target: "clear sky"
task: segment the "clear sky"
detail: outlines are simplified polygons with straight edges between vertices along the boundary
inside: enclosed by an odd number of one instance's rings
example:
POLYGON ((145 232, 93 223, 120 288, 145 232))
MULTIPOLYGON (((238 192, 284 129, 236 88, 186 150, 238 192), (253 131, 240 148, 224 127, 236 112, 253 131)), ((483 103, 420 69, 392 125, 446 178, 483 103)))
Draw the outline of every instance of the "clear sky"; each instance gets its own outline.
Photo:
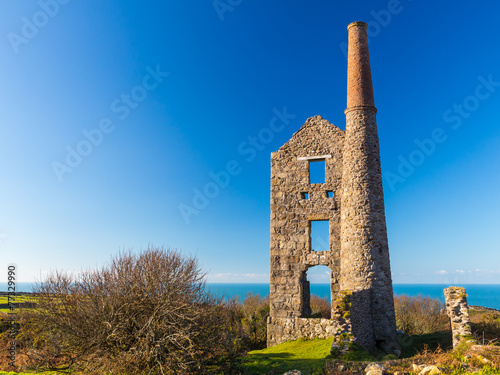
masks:
POLYGON ((21 281, 31 281, 54 269, 76 270, 98 266, 122 249, 140 250, 149 244, 169 246, 197 256, 213 282, 269 282, 269 237, 270 153, 284 144, 309 116, 320 115, 344 130, 345 126, 347 25, 355 20, 369 23, 371 62, 378 121, 393 282, 428 283, 500 283, 500 196, 500 31, 498 27, 499 2, 407 0, 373 1, 297 1, 227 0, 117 1, 42 0, 0 2, 0 217, 1 281, 6 281, 7 263, 17 263, 21 281), (274 118, 280 126, 269 127, 274 118))

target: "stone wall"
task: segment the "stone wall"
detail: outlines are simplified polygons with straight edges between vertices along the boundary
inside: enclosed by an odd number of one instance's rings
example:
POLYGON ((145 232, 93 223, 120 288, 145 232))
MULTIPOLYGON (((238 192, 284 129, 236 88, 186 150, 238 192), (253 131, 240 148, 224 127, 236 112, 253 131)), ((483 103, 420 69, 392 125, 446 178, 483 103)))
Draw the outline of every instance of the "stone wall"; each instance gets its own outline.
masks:
POLYGON ((318 265, 328 266, 331 271, 331 280, 333 300, 338 289, 340 238, 340 228, 339 199, 341 179, 342 159, 343 131, 317 115, 307 121, 292 137, 287 143, 271 155, 271 244, 270 315, 276 318, 292 318, 305 317, 308 297, 308 283, 305 277, 307 270, 311 267, 318 265), (310 222, 314 220, 328 220, 330 225, 329 250, 317 252, 311 249, 310 232, 310 222), (325 161, 325 184, 309 184, 309 159, 315 157, 323 157, 325 161), (308 193, 308 199, 303 198, 303 193, 308 193), (328 197, 329 190, 333 193, 333 197, 328 197))
POLYGON ((463 340, 467 341, 472 340, 472 336, 469 315, 468 310, 467 295, 464 287, 449 287, 444 289, 447 313, 451 322, 453 341, 453 347, 456 348, 460 343, 463 340))
MULTIPOLYGON (((318 338, 336 338, 333 343, 333 347, 339 347, 346 339, 342 337, 342 333, 350 337, 352 332, 351 321, 351 302, 352 292, 348 291, 343 291, 338 293, 336 298, 332 303, 332 319, 308 318, 280 318, 268 317, 267 324, 268 346, 276 345, 291 340, 295 340, 299 338, 305 338, 309 339, 318 338)), ((352 341, 348 338, 347 341, 352 341)))
POLYGON ((295 340, 299 338, 306 338, 310 339, 317 338, 329 338, 334 337, 337 333, 338 326, 337 322, 328 319, 310 318, 275 318, 269 317, 267 322, 268 336, 268 341, 275 345, 291 340, 295 340))

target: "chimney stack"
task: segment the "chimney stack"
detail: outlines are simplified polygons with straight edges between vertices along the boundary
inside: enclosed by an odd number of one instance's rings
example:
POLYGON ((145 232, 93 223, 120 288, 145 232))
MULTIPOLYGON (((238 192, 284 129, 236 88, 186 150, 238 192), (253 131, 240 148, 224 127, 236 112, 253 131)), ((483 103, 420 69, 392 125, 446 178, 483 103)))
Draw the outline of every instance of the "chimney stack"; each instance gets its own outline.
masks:
POLYGON ((349 25, 348 63, 346 125, 343 154, 342 188, 341 201, 341 266, 340 289, 353 291, 351 299, 352 306, 351 313, 352 331, 359 344, 369 350, 377 348, 389 352, 399 354, 400 350, 397 341, 391 276, 385 214, 377 127, 368 48, 367 23, 355 22, 349 25))
POLYGON ((369 56, 367 32, 367 24, 363 22, 354 22, 348 25, 349 36, 348 47, 348 71, 347 94, 347 107, 346 112, 352 109, 365 107, 375 109, 372 82, 369 56))

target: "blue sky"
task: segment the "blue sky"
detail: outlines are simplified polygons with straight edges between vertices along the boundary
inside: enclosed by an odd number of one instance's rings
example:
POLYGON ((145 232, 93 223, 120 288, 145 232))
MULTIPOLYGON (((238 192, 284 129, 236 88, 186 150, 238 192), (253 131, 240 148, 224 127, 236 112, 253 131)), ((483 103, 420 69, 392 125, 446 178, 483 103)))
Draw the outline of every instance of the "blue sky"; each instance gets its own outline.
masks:
MULTIPOLYGON (((44 0, 0 3, 0 247, 4 265, 0 270, 0 279, 6 280, 7 263, 17 263, 20 281, 32 281, 55 269, 77 270, 101 265, 121 249, 139 250, 151 244, 169 246, 197 256, 212 282, 269 282, 269 194, 270 154, 287 141, 309 116, 320 115, 344 130, 345 126, 347 25, 355 20, 369 23, 370 52, 379 131, 393 282, 426 283, 500 283, 500 252, 497 235, 500 222, 499 176, 500 144, 500 33, 497 26, 500 3, 491 0, 478 3, 416 0, 364 1, 255 1, 244 0, 147 2, 117 1, 44 0)), ((319 271, 314 280, 326 281, 324 269, 319 271)))

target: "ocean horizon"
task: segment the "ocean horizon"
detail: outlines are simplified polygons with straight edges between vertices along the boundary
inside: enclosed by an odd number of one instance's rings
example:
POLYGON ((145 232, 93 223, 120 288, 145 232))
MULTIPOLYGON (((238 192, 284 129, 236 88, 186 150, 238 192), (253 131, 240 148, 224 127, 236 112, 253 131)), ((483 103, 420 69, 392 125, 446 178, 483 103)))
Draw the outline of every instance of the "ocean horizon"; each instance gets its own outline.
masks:
MULTIPOLYGON (((426 297, 436 298, 444 302, 444 298, 443 289, 449 286, 460 286, 465 288, 468 296, 468 304, 492 308, 500 310, 500 284, 455 284, 451 285, 447 284, 393 284, 393 290, 395 295, 407 295, 411 297, 420 295, 426 297)), ((270 286, 269 283, 207 283, 207 288, 214 294, 220 297, 224 297, 228 299, 237 297, 241 299, 250 293, 264 297, 269 295, 270 286)), ((330 284, 324 283, 311 283, 311 294, 321 297, 325 297, 330 301, 330 284)), ((16 285, 16 292, 31 292, 34 283, 30 282, 18 282, 16 285)), ((0 282, 0 291, 7 291, 7 282, 0 282)))
MULTIPOLYGON (((443 289, 452 286, 464 287, 468 296, 467 299, 469 305, 483 306, 500 310, 500 284, 393 284, 393 289, 394 295, 406 295, 412 297, 419 296, 436 298, 443 302, 445 301, 444 296, 443 289)), ((262 297, 269 295, 270 283, 257 283, 253 284, 237 283, 207 283, 208 288, 215 294, 222 297, 231 298, 237 297, 242 298, 249 293, 258 294, 262 297)), ((316 295, 320 297, 325 297, 330 301, 330 284, 324 283, 310 283, 311 295, 316 295)))

